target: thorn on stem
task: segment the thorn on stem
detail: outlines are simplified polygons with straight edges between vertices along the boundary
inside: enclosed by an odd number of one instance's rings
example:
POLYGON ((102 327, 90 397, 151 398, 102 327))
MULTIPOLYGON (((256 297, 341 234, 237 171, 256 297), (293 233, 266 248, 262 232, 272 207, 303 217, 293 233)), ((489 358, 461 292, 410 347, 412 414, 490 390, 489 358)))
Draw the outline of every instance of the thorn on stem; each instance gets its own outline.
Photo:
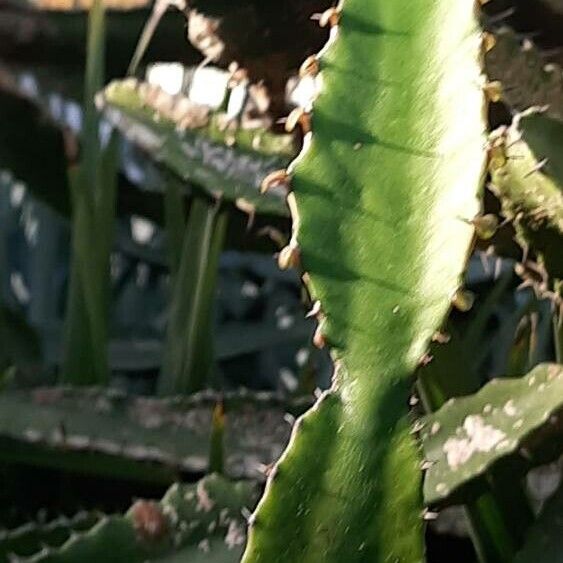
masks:
POLYGON ((494 35, 490 33, 485 31, 482 35, 482 43, 484 52, 487 53, 489 52, 495 47, 496 43, 496 39, 494 35))
POLYGON ((260 191, 263 194, 274 187, 278 187, 282 186, 289 189, 290 177, 286 169, 280 169, 282 170, 277 170, 267 175, 264 179, 261 184, 260 191))
POLYGON ((468 312, 472 307, 475 301, 475 295, 471 292, 467 290, 460 289, 457 290, 452 299, 452 304, 455 308, 461 312, 468 312))
POLYGON ((320 314, 321 310, 321 304, 319 300, 315 301, 310 311, 306 314, 306 318, 314 318, 318 316, 320 314))
POLYGON ((339 23, 341 15, 341 7, 331 7, 323 12, 318 18, 320 27, 324 28, 325 27, 330 26, 331 28, 337 26, 339 23))
POLYGON ((499 222, 497 216, 493 214, 485 214, 487 215, 480 216, 473 219, 472 223, 474 226, 476 235, 483 240, 488 240, 492 238, 495 234, 499 226, 499 222))
POLYGON ((320 325, 319 325, 316 330, 313 337, 313 343, 317 348, 322 349, 326 346, 326 341, 321 329, 320 325))
POLYGON ((316 76, 319 71, 319 64, 318 59, 316 55, 311 55, 305 59, 301 66, 299 70, 299 76, 302 78, 308 76, 316 76))
POLYGON ((450 335, 439 331, 436 331, 432 337, 432 341, 441 344, 447 344, 451 339, 450 335))
POLYGON ((292 268, 296 268, 300 267, 301 262, 300 257, 300 251, 298 247, 294 244, 290 243, 281 250, 278 256, 278 265, 280 269, 285 270, 292 268))
POLYGON ((288 116, 285 122, 285 130, 289 133, 293 132, 298 124, 301 126, 303 133, 308 133, 311 129, 311 121, 310 114, 303 109, 301 106, 292 110, 288 116))
POLYGON ((488 100, 492 102, 499 102, 502 98, 502 85, 500 81, 496 80, 497 81, 491 81, 485 84, 483 88, 485 94, 488 100))
POLYGON ((537 172, 541 170, 546 166, 548 162, 548 158, 544 158, 544 159, 538 162, 533 168, 533 169, 528 172, 524 175, 524 178, 527 178, 537 172))

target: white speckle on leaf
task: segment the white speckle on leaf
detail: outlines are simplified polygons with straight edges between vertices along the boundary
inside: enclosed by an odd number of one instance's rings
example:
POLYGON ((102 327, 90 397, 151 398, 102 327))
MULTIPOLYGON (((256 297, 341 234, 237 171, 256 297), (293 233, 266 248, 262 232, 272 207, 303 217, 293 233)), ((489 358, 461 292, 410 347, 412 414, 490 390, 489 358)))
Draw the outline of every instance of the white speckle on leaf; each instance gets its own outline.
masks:
POLYGON ((208 492, 205 487, 204 482, 200 481, 197 486, 196 491, 198 502, 197 511, 202 511, 207 512, 211 511, 215 504, 209 496, 208 492))
POLYGON ((243 544, 245 540, 245 533, 243 528, 233 519, 229 524, 228 530, 224 540, 229 549, 233 549, 235 547, 243 544))
POLYGON ((472 455, 473 451, 469 440, 465 439, 449 438, 444 445, 443 449, 446 455, 448 464, 454 470, 467 461, 472 455))
POLYGON ((198 549, 205 553, 208 553, 210 550, 210 543, 208 539, 204 539, 198 543, 198 549))
POLYGON ((498 445, 506 436, 504 432, 490 425, 485 424, 484 420, 481 416, 475 415, 469 415, 464 419, 462 433, 467 437, 457 438, 449 438, 443 446, 443 450, 446 455, 448 464, 454 471, 466 462, 475 452, 486 452, 490 451, 498 445))
POLYGON ((508 440, 503 440, 497 444, 495 449, 498 451, 502 450, 510 446, 510 441, 508 440))
POLYGON ((444 483, 438 483, 436 487, 436 492, 440 494, 444 494, 447 490, 447 485, 444 483))
POLYGON ((514 416, 517 414, 517 410, 512 399, 508 401, 507 402, 503 408, 504 413, 508 416, 514 416))

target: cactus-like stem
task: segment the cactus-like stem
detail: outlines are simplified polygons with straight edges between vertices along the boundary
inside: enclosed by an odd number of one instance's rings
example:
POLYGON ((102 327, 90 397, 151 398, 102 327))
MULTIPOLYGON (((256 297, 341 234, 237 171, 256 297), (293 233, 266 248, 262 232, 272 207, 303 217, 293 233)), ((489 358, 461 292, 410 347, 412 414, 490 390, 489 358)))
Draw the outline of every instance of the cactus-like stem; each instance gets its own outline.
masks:
POLYGON ((492 177, 491 187, 501 201, 503 214, 515 223, 518 237, 523 247, 529 247, 538 254, 550 276, 559 279, 563 278, 563 167, 561 157, 563 146, 563 123, 546 115, 540 108, 532 108, 516 117, 510 127, 493 132, 491 140, 491 160, 490 164, 492 177))
POLYGON ((87 531, 91 528, 103 517, 102 513, 81 511, 71 517, 61 516, 47 523, 29 522, 14 529, 0 532, 0 563, 9 563, 15 555, 21 556, 33 554, 41 550, 43 545, 47 545, 51 547, 58 547, 68 540, 73 534, 87 531))
POLYGON ((254 209, 258 212, 279 215, 287 215, 287 208, 283 200, 284 190, 271 190, 267 197, 260 197, 259 188, 264 178, 272 171, 286 165, 295 152, 293 136, 286 134, 275 134, 263 127, 256 129, 238 128, 235 132, 225 129, 224 114, 210 111, 208 107, 193 103, 184 95, 171 96, 157 87, 130 79, 112 82, 97 99, 98 107, 103 109, 106 117, 128 139, 182 180, 191 182, 209 197, 221 197, 224 201, 231 202, 243 210, 254 209))
POLYGON ((214 560, 235 563, 239 560, 245 538, 243 514, 256 503, 256 489, 254 484, 245 482, 232 483, 217 475, 211 475, 194 484, 185 485, 179 484, 173 485, 160 502, 142 500, 136 501, 125 515, 116 515, 102 518, 94 527, 84 534, 75 534, 59 548, 45 548, 31 558, 14 560, 29 563, 64 563, 73 562, 96 563, 102 561, 111 561, 115 563, 142 563, 148 561, 159 561, 163 563, 177 561, 214 560))
POLYGON ((137 398, 99 389, 37 388, 32 391, 5 391, 0 396, 0 456, 2 460, 151 482, 169 484, 183 473, 199 473, 207 469, 212 438, 212 410, 220 399, 230 416, 224 430, 224 469, 230 476, 261 477, 260 466, 272 463, 288 440, 290 427, 284 420, 285 413, 300 414, 311 402, 296 400, 289 402, 277 395, 258 393, 226 393, 221 397, 211 392, 201 392, 188 397, 167 399, 137 398))
POLYGON ((483 169, 484 126, 480 60, 481 41, 472 1, 345 0, 326 49, 307 68, 317 75, 318 95, 312 105, 311 130, 302 153, 290 169, 295 199, 293 239, 289 247, 297 248, 313 299, 320 301, 322 313, 317 340, 331 348, 336 367, 333 384, 314 408, 297 423, 289 447, 270 475, 267 489, 254 518, 243 563, 270 562, 421 562, 423 553, 419 457, 407 414, 412 377, 433 335, 441 323, 460 282, 472 236, 483 169))

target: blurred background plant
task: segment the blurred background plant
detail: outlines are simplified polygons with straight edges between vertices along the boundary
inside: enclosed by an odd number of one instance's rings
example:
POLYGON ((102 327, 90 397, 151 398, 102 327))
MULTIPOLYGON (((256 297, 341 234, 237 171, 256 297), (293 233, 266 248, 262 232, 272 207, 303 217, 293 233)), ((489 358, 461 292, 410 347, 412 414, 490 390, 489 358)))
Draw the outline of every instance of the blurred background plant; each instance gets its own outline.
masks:
MULTIPOLYGON (((286 114, 311 96, 312 83, 297 74, 302 61, 321 47, 328 34, 309 17, 330 7, 330 0, 283 0, 274 4, 250 0, 149 4, 145 1, 79 2, 0 0, 0 545, 0 562, 17 556, 56 562, 61 552, 98 561, 100 545, 114 545, 122 561, 173 560, 176 552, 190 560, 218 553, 216 561, 237 561, 244 543, 244 518, 255 505, 258 487, 287 442, 293 420, 311 404, 315 391, 329 386, 332 366, 328 354, 310 345, 316 322, 304 316, 311 305, 295 269, 281 270, 273 257, 287 242, 291 229, 283 183, 260 195, 261 182, 270 173, 286 166, 298 152, 301 137, 283 122, 286 114), (218 476, 203 478, 209 469, 247 482, 234 484, 218 476), (132 500, 140 496, 159 499, 174 481, 183 481, 158 502, 132 500), (151 538, 150 549, 138 545, 139 534, 151 538), (203 523, 195 518, 202 510, 209 518, 203 523)), ((494 174, 485 195, 485 215, 501 225, 478 243, 467 268, 465 306, 451 313, 444 330, 449 343, 432 351, 433 361, 419 371, 419 392, 426 411, 435 411, 450 398, 473 393, 495 376, 521 377, 543 361, 561 361, 561 244, 561 202, 552 238, 544 245, 528 235, 536 230, 525 203, 517 205, 494 174)), ((503 82, 503 96, 489 107, 490 129, 511 125, 514 113, 545 104, 556 129, 563 114, 563 7, 556 0, 490 0, 482 24, 498 38, 486 61, 489 76, 503 82)), ((465 514, 455 507, 443 511, 428 530, 429 561, 442 561, 454 545, 461 561, 497 561, 486 544, 495 530, 483 530, 475 552, 467 536, 467 520, 487 525, 487 508, 466 503, 465 514)), ((562 476, 556 447, 528 477, 527 490, 537 509, 556 488, 562 476)), ((559 129, 550 142, 561 150, 563 138, 559 129)), ((454 496, 443 504, 466 502, 454 496)))

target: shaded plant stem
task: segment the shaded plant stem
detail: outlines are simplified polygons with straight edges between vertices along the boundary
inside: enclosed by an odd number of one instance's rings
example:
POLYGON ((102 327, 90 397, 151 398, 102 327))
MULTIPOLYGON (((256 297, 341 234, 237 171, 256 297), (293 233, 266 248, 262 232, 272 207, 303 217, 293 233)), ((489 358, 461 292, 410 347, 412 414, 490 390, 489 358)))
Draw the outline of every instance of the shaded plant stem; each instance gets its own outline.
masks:
MULTIPOLYGON (((173 280, 173 291, 163 365, 158 388, 159 394, 192 393, 201 389, 205 386, 211 373, 214 360, 212 338, 213 313, 218 262, 225 236, 228 212, 222 208, 220 201, 211 202, 204 198, 197 197, 193 199, 187 224, 184 234, 180 262, 173 280)), ((180 219, 168 213, 167 217, 172 221, 168 223, 171 246, 176 244, 180 219)), ((177 251, 171 250, 171 257, 177 256, 177 251)))

